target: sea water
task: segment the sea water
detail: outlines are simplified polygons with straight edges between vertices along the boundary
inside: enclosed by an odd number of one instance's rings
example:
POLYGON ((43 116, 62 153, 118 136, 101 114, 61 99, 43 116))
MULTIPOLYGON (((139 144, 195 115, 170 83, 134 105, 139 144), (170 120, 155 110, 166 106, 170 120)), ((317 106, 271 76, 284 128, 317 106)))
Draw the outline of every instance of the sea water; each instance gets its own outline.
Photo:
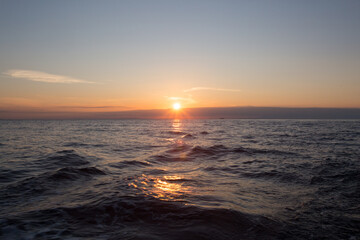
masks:
POLYGON ((360 120, 240 120, 216 119, 210 120, 98 120, 0 121, 0 239, 208 239, 360 239, 360 120))

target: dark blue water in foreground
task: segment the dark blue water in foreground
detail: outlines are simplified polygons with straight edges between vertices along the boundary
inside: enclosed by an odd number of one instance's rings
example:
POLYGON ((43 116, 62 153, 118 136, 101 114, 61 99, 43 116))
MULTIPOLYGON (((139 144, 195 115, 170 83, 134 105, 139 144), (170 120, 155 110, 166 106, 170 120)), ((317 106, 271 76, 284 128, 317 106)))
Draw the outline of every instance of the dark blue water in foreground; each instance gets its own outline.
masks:
POLYGON ((91 120, 73 121, 0 121, 0 239, 256 239, 360 239, 360 121, 301 120, 91 120))

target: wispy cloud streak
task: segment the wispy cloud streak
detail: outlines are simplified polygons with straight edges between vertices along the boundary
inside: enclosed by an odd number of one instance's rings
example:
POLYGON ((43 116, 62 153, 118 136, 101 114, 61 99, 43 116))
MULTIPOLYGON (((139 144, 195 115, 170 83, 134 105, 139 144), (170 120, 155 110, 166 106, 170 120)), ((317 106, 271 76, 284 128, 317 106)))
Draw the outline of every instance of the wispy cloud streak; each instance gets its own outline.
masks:
POLYGON ((95 83, 70 77, 66 76, 56 75, 43 72, 27 70, 12 69, 14 70, 9 70, 3 73, 6 75, 10 76, 14 78, 19 78, 28 80, 33 81, 41 82, 54 83, 95 83))
POLYGON ((114 109, 112 108, 120 109, 118 108, 123 109, 130 109, 130 107, 122 106, 57 106, 60 108, 77 109, 114 109))
POLYGON ((195 100, 190 97, 192 96, 186 97, 171 97, 165 96, 168 100, 173 101, 179 101, 191 104, 193 103, 197 103, 196 102, 195 100))
POLYGON ((184 90, 184 92, 202 91, 203 90, 218 91, 222 91, 235 92, 239 92, 242 90, 236 89, 229 89, 217 88, 201 87, 195 87, 193 88, 192 88, 184 90))

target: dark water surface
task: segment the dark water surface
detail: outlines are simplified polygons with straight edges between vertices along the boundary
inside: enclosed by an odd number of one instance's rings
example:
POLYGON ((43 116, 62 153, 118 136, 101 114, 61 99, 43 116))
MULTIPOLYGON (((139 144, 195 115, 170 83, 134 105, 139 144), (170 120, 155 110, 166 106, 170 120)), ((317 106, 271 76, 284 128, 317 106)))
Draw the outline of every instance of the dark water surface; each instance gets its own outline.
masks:
POLYGON ((303 120, 90 120, 73 121, 0 121, 0 239, 352 239, 360 239, 360 121, 303 120))

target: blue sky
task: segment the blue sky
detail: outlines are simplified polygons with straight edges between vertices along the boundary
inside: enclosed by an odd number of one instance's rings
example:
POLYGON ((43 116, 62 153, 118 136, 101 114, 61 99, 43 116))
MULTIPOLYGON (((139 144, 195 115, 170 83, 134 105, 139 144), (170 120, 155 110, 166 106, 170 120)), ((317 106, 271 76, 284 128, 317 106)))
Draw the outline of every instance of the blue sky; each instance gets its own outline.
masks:
POLYGON ((0 0, 0 109, 25 109, 60 110, 64 107, 95 107, 104 106, 108 109, 143 109, 166 108, 176 101, 180 101, 185 107, 258 106, 314 107, 360 107, 360 1, 187 1, 10 1, 0 0))

